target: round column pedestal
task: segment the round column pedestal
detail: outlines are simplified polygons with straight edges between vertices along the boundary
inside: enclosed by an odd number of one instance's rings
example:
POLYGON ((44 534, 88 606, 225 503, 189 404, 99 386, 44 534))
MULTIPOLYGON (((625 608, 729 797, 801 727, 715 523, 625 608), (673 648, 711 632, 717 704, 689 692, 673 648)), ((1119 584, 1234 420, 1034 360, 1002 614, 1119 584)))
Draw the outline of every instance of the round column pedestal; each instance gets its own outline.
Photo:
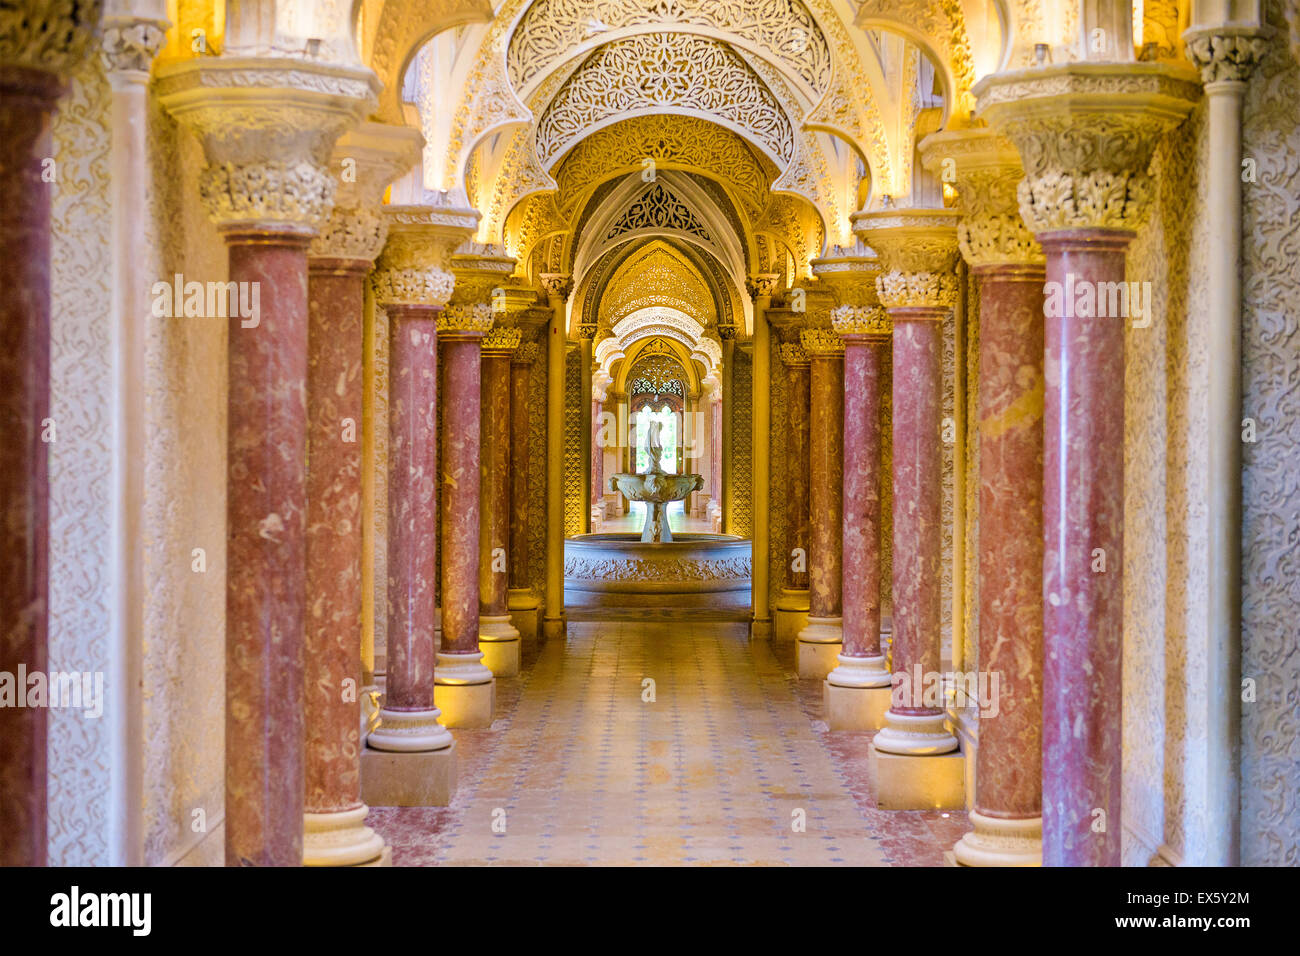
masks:
POLYGON ((521 651, 520 632, 513 626, 509 615, 488 616, 479 617, 479 645, 483 664, 495 677, 513 677, 518 675, 520 669, 521 651))
POLYGON ((884 655, 865 657, 850 657, 840 653, 837 657, 838 665, 828 674, 827 679, 832 685, 847 688, 888 688, 891 684, 891 676, 886 666, 886 659, 884 655))
POLYGON ((825 679, 836 666, 842 644, 842 620, 841 616, 819 617, 809 615, 807 626, 797 634, 796 651, 797 672, 800 679, 825 679))
POLYGON ((990 817, 973 810, 968 815, 975 829, 962 837, 954 847, 954 856, 959 865, 981 867, 1014 866, 1026 867, 1042 866, 1042 817, 1007 819, 990 817))
POLYGON ((875 737, 873 742, 875 749, 889 753, 912 756, 926 756, 950 753, 958 749, 958 740, 946 726, 946 719, 944 713, 910 715, 897 713, 891 710, 886 715, 886 724, 875 737))
POLYGON ((403 753, 435 751, 450 746, 453 738, 444 725, 440 722, 441 712, 437 706, 424 710, 397 710, 381 709, 379 713, 380 726, 368 735, 367 744, 371 749, 403 753))
POLYGON ((364 803, 356 807, 341 811, 322 813, 305 813, 304 819, 303 866, 348 866, 372 863, 383 855, 384 847, 383 839, 364 823, 369 808, 364 803))
POLYGON ((862 732, 878 730, 884 726, 885 716, 891 704, 891 678, 883 655, 868 657, 851 657, 841 654, 837 657, 838 665, 828 676, 823 687, 823 699, 825 718, 830 731, 855 731, 862 732))
POLYGON ((536 642, 540 640, 541 624, 541 599, 529 588, 513 588, 508 591, 507 605, 511 622, 518 631, 521 642, 536 642))

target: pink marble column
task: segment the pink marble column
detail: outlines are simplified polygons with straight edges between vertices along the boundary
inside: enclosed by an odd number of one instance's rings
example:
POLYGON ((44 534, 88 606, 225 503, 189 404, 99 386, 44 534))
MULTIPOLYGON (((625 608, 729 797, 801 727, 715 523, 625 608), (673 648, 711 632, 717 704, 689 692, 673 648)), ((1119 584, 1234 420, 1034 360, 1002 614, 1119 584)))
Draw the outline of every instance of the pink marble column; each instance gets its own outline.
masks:
POLYGON ((522 590, 529 588, 532 583, 528 578, 529 495, 530 447, 530 393, 532 366, 538 351, 535 343, 525 343, 511 353, 509 397, 511 464, 509 471, 508 506, 509 510, 509 588, 522 590))
POLYGON ((1120 865, 1121 705, 1122 686, 1124 437, 1124 317, 1077 317, 1075 290, 1086 284, 1125 282, 1125 253, 1134 233, 1119 230, 1085 229, 1038 233, 1045 254, 1047 278, 1043 471, 1043 553, 1044 671, 1042 812, 1044 866, 1116 866, 1120 865), (1095 807, 1107 812, 1106 832, 1094 832, 1095 807), (1054 285, 1061 292, 1055 309, 1050 291, 1054 285))
POLYGON ((378 728, 368 735, 368 745, 374 749, 401 752, 433 751, 451 746, 451 734, 439 723, 440 711, 434 704, 435 662, 435 559, 438 543, 438 488, 437 403, 438 395, 437 308, 429 305, 383 304, 389 323, 389 436, 387 634, 387 669, 385 701, 378 728))
POLYGON ((805 558, 801 570, 797 570, 793 555, 788 553, 784 557, 785 589, 803 591, 809 590, 810 506, 812 457, 810 399, 810 365, 808 353, 799 345, 790 344, 781 346, 782 362, 787 372, 787 410, 785 455, 788 469, 789 486, 787 490, 787 519, 789 531, 789 551, 802 548, 805 558))
POLYGON ((228 352, 226 694, 226 865, 298 866, 302 861, 304 789, 304 689, 306 457, 307 414, 304 400, 307 372, 307 236, 301 232, 227 231, 230 281, 260 288, 260 315, 255 326, 236 316, 230 319, 228 352))
POLYGON ((841 622, 842 576, 841 557, 843 445, 844 346, 836 333, 829 329, 804 330, 800 340, 810 359, 809 576, 809 624, 798 634, 799 676, 824 678, 831 669, 842 639, 841 622))
POLYGON ((942 523, 941 405, 942 401, 942 322, 947 309, 930 307, 890 308, 893 325, 893 571, 892 672, 902 676, 911 694, 900 704, 897 693, 886 718, 891 724, 880 731, 875 742, 877 749, 892 750, 897 729, 916 726, 930 730, 937 739, 917 750, 912 739, 894 753, 943 753, 956 748, 956 739, 942 730, 943 706, 926 706, 918 690, 923 686, 914 676, 940 672, 942 523))
POLYGON ((843 641, 837 669, 827 678, 834 685, 844 687, 879 687, 890 685, 880 638, 881 511, 880 494, 881 438, 879 422, 889 321, 882 309, 848 307, 837 310, 835 322, 845 344, 842 549, 843 573, 843 641))
POLYGON ((441 439, 440 501, 441 585, 441 639, 438 682, 453 685, 490 684, 493 675, 483 663, 479 643, 479 593, 481 389, 481 343, 492 322, 489 307, 451 305, 439 318, 441 393, 445 408, 456 412, 445 416, 441 439))
POLYGON ((379 857, 384 841, 361 824, 367 812, 360 795, 360 733, 359 718, 362 536, 361 517, 362 330, 364 306, 364 284, 373 260, 314 257, 309 259, 307 401, 308 405, 306 689, 305 862, 362 863, 379 857), (313 830, 316 823, 328 836, 318 840, 313 830), (351 693, 346 693, 345 682, 351 680, 351 693))
MULTIPOLYGON (((0 465, 0 497, 5 515, 0 531, 0 623, 6 636, 0 643, 0 671, 18 677, 20 670, 44 673, 47 667, 48 489, 47 485, 50 352, 50 192, 41 177, 41 150, 48 137, 50 116, 63 87, 53 73, 0 66, 0 246, 5 292, 0 298, 0 419, 9 449, 0 465)), ((0 706, 0 866, 40 866, 46 864, 46 710, 40 707, 0 706)), ((25 695, 26 685, 18 685, 15 692, 25 695)))
POLYGON ((1043 628, 1043 292, 1043 266, 998 264, 973 267, 980 283, 979 396, 979 664, 990 689, 989 699, 982 700, 972 820, 976 828, 954 848, 958 861, 966 865, 1038 864, 1042 853, 1038 841, 1042 808, 1043 628))
MULTIPOLYGON (((497 676, 516 676, 520 666, 519 632, 511 623, 509 614, 510 472, 513 466, 510 409, 511 356, 521 341, 521 330, 516 327, 499 327, 491 330, 481 344, 481 438, 482 446, 480 532, 478 561, 479 601, 479 637, 484 655, 484 664, 497 676)), ((444 442, 447 429, 444 419, 444 442)))
POLYGON ((591 469, 590 482, 591 488, 590 505, 593 510, 598 509, 603 515, 603 478, 604 450, 599 441, 603 403, 599 400, 593 400, 591 408, 591 469))
POLYGON ((722 417, 723 413, 722 392, 720 386, 714 394, 711 409, 711 424, 710 447, 711 452, 710 469, 710 493, 713 500, 721 506, 722 494, 722 463, 724 452, 722 445, 722 417))

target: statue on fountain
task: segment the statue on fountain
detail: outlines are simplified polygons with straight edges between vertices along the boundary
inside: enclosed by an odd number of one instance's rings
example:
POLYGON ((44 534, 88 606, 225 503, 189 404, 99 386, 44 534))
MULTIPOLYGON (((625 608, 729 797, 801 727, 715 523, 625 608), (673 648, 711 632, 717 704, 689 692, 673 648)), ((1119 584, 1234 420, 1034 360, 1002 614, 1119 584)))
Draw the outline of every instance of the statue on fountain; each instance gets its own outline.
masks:
POLYGON ((649 462, 645 471, 640 475, 616 474, 609 479, 611 491, 620 492, 630 499, 647 503, 647 515, 641 538, 642 542, 671 542, 673 538, 667 516, 666 507, 669 502, 683 499, 692 492, 703 488, 703 477, 697 474, 680 475, 665 473, 660 464, 663 453, 659 422, 652 419, 648 424, 646 435, 646 449, 649 462))

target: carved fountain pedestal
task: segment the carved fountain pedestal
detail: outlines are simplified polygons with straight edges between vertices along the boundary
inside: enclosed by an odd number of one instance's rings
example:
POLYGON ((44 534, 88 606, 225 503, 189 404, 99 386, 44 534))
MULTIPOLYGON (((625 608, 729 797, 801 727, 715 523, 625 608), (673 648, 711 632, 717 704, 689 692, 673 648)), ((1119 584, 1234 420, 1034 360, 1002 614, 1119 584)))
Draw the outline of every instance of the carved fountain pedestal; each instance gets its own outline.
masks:
POLYGON ((665 507, 702 487, 702 476, 665 474, 657 465, 657 455, 653 455, 651 468, 641 475, 621 474, 610 477, 610 489, 648 505, 645 526, 639 537, 634 533, 603 533, 579 535, 565 540, 565 609, 570 620, 670 618, 674 619, 749 620, 752 590, 751 542, 733 535, 694 533, 672 534, 665 507))

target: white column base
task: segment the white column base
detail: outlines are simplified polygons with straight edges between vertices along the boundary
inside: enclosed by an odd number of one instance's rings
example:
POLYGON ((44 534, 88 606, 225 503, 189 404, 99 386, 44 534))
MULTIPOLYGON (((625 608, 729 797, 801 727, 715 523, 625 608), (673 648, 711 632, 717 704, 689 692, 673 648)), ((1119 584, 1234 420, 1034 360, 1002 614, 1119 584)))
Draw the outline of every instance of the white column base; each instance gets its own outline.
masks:
POLYGON ((957 737, 947 728, 945 715, 901 715, 890 710, 886 715, 886 724, 876 735, 873 742, 875 750, 887 753, 914 756, 930 756, 946 754, 956 751, 958 747, 957 737))
POLYGON ((542 624, 542 633, 543 639, 548 641, 557 639, 562 640, 565 636, 565 617, 544 617, 542 624))
POLYGON ((440 721, 441 712, 436 706, 430 709, 418 711, 381 710, 379 714, 379 726, 366 737, 366 744, 374 750, 400 753, 429 752, 444 749, 452 745, 452 736, 440 721))
POLYGON ((838 666, 828 674, 827 679, 830 684, 844 688, 890 688, 892 683, 891 676, 886 667, 886 661, 883 655, 872 657, 847 657, 842 654, 837 656, 838 666))
POLYGON ((363 865, 378 860, 386 847, 383 839, 364 823, 369 808, 364 804, 356 808, 333 812, 304 814, 303 866, 348 866, 363 865))
POLYGON ((798 589, 782 588, 781 595, 774 605, 774 639, 781 641, 793 641, 809 623, 809 595, 807 589, 798 589))
POLYGON ((1041 817, 1009 819, 989 817, 972 810, 968 816, 975 830, 964 835, 955 845, 953 851, 956 862, 963 866, 990 867, 1041 867, 1042 849, 1041 837, 1042 825, 1041 817))

